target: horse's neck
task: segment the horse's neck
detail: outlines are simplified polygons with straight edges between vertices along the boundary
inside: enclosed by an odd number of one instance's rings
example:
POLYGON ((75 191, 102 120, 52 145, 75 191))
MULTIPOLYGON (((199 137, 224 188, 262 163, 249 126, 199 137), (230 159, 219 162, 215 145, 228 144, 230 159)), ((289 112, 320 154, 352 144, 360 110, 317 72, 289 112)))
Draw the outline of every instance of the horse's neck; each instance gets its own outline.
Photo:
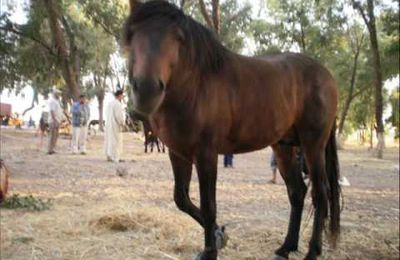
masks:
POLYGON ((196 68, 185 68, 183 64, 179 69, 172 74, 170 82, 167 87, 167 88, 170 93, 169 97, 173 97, 175 99, 174 102, 183 103, 191 102, 197 95, 200 87, 202 83, 202 79, 200 71, 196 70, 196 68))

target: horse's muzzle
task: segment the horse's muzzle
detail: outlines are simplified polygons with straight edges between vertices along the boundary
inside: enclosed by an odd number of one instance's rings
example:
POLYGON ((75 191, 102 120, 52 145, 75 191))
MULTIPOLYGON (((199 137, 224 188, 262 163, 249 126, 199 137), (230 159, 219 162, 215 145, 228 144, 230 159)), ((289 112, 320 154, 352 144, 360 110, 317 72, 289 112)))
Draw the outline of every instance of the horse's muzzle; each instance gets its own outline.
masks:
POLYGON ((132 85, 132 98, 134 109, 138 112, 144 115, 149 115, 156 111, 163 99, 165 92, 165 84, 161 80, 157 80, 146 78, 133 78, 131 83, 132 85))

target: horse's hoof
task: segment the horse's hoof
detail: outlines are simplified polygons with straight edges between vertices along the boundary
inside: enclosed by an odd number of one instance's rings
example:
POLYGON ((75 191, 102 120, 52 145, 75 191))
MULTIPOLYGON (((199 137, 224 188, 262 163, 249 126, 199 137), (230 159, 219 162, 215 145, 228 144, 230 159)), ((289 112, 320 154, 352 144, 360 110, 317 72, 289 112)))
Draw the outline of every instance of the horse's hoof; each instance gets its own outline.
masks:
POLYGON ((226 245, 229 239, 228 235, 225 232, 225 226, 220 226, 222 227, 219 227, 215 230, 216 246, 218 250, 224 248, 226 245))
POLYGON ((316 254, 307 254, 304 259, 305 260, 317 260, 317 258, 316 254))
POLYGON ((215 256, 206 256, 204 252, 200 253, 199 253, 194 260, 215 260, 218 258, 215 256))
POLYGON ((276 254, 275 254, 269 259, 272 260, 286 260, 289 259, 282 256, 280 256, 276 254))

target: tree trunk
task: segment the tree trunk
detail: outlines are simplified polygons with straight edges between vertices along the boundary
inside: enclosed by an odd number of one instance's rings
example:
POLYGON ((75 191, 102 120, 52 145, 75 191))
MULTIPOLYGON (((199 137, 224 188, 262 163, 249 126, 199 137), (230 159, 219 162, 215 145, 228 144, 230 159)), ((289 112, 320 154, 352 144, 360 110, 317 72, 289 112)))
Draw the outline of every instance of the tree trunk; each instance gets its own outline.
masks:
POLYGON ((220 7, 219 0, 212 0, 212 8, 211 15, 207 12, 206 6, 203 0, 199 0, 200 10, 206 22, 210 29, 213 29, 218 36, 220 33, 220 7))
POLYGON ((375 99, 375 110, 376 132, 378 141, 377 146, 377 158, 383 158, 384 140, 384 128, 382 116, 383 114, 383 100, 382 93, 383 85, 379 47, 377 37, 376 25, 375 21, 374 6, 373 0, 367 0, 367 15, 365 14, 363 9, 360 3, 353 0, 353 7, 357 9, 360 13, 368 29, 370 37, 370 44, 372 52, 374 72, 374 85, 375 91, 374 95, 375 99))
POLYGON ((200 10, 207 24, 210 29, 214 29, 212 20, 211 19, 207 11, 205 4, 203 0, 199 0, 200 10))
POLYGON ((99 130, 102 132, 104 132, 103 116, 104 104, 104 94, 105 93, 96 95, 98 101, 98 105, 99 121, 99 130))
POLYGON ((375 118, 377 126, 376 131, 378 141, 377 146, 377 158, 383 158, 384 140, 384 128, 382 116, 383 114, 383 99, 382 94, 383 84, 381 66, 380 56, 376 28, 375 21, 373 0, 368 0, 368 13, 370 18, 369 23, 370 26, 368 27, 370 35, 371 48, 373 53, 373 62, 375 77, 374 81, 375 91, 375 118))
POLYGON ((67 93, 63 92, 61 96, 61 102, 63 106, 63 112, 65 117, 67 121, 71 124, 71 119, 68 112, 69 112, 68 110, 68 106, 70 99, 69 95, 67 93))
POLYGON ((374 124, 375 123, 371 122, 370 133, 370 145, 369 149, 373 149, 373 136, 374 124))
POLYGON ((358 60, 361 47, 363 38, 361 38, 360 42, 357 44, 354 56, 352 71, 350 83, 350 87, 349 92, 344 105, 343 109, 341 113, 338 129, 338 135, 339 145, 341 148, 344 142, 343 135, 344 124, 350 107, 350 105, 355 96, 354 94, 353 96, 354 89, 357 70, 358 60))
POLYGON ((300 25, 301 31, 301 44, 302 52, 305 53, 306 53, 307 49, 306 48, 305 35, 304 28, 302 23, 302 21, 300 25))
POLYGON ((213 23, 215 30, 218 36, 220 33, 220 7, 219 0, 212 0, 212 6, 213 8, 212 13, 213 23))
POLYGON ((78 89, 82 88, 81 87, 80 76, 80 56, 78 51, 78 47, 76 45, 75 40, 75 36, 65 16, 62 16, 61 19, 63 25, 67 36, 69 40, 69 47, 70 51, 69 60, 71 66, 74 70, 76 84, 78 89))
POLYGON ((78 100, 80 92, 78 84, 76 78, 75 64, 71 64, 69 55, 70 51, 68 49, 61 25, 61 17, 60 11, 59 2, 54 0, 44 0, 45 5, 48 13, 49 23, 53 38, 54 44, 56 48, 61 61, 61 66, 63 77, 66 83, 69 90, 70 94, 74 100, 78 100))
POLYGON ((31 104, 31 106, 24 110, 22 114, 23 117, 26 113, 34 108, 34 104, 37 103, 38 103, 38 91, 36 87, 32 87, 33 91, 33 96, 31 104))

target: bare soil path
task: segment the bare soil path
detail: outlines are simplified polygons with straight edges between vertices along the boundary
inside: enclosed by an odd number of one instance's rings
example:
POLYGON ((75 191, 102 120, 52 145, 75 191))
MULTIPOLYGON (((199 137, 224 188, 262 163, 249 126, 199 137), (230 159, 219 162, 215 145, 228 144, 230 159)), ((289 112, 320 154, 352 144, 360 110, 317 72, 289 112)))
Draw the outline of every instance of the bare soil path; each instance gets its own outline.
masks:
MULTIPOLYGON (((60 140, 57 154, 50 156, 36 146, 37 141, 32 132, 1 129, 1 156, 6 162, 12 173, 10 194, 32 195, 36 197, 52 199, 52 209, 40 212, 0 209, 0 259, 192 259, 202 248, 203 234, 199 226, 189 217, 177 209, 173 201, 173 176, 167 154, 159 153, 144 154, 142 142, 135 134, 124 134, 124 162, 119 164, 106 162, 102 150, 103 139, 100 135, 90 138, 88 155, 72 155, 69 149, 69 141, 66 137, 60 140)), ((349 147, 339 153, 342 174, 348 178, 352 186, 343 187, 344 201, 341 241, 334 251, 325 243, 322 259, 399 259, 399 148, 387 148, 383 160, 374 159, 365 147, 349 147)), ((220 157, 217 195, 218 199, 218 222, 226 225, 230 239, 226 248, 221 251, 219 259, 225 260, 247 259, 268 259, 284 239, 289 215, 289 205, 282 179, 278 185, 267 184, 271 174, 269 166, 271 150, 267 148, 256 152, 234 156, 234 169, 224 169, 220 157)), ((291 255, 291 259, 302 259, 306 252, 312 224, 309 218, 311 202, 308 194, 303 218, 299 252, 291 255)), ((195 173, 191 188, 191 197, 196 204, 199 200, 197 180, 195 173)))

